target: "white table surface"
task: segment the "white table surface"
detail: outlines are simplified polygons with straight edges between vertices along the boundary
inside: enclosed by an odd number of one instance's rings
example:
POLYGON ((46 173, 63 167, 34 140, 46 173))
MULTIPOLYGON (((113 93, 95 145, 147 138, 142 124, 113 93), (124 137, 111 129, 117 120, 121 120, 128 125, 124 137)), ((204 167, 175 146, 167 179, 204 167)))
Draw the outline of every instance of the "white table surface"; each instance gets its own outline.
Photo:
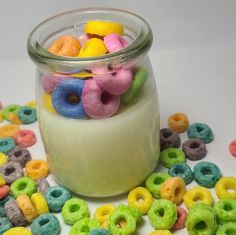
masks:
MULTIPOLYGON (((208 154, 204 160, 216 163, 221 168, 223 176, 236 176, 236 158, 232 157, 228 150, 228 145, 236 136, 236 40, 235 28, 236 16, 231 14, 235 6, 232 1, 216 1, 217 8, 214 17, 221 11, 221 7, 226 2, 229 6, 223 12, 216 21, 206 19, 206 27, 204 32, 201 31, 201 37, 196 36, 199 29, 198 25, 204 26, 204 17, 198 19, 196 14, 194 21, 196 31, 190 28, 190 35, 187 34, 188 30, 183 30, 188 22, 182 20, 181 15, 175 20, 170 16, 161 15, 163 21, 162 30, 159 38, 162 39, 160 48, 157 45, 157 34, 158 30, 151 19, 152 25, 154 29, 154 45, 149 54, 151 59, 159 93, 159 99, 161 118, 161 128, 167 127, 167 119, 170 114, 177 112, 184 112, 189 116, 190 123, 199 122, 208 124, 212 129, 214 133, 214 141, 207 145, 208 154), (177 28, 181 33, 185 32, 185 38, 189 37, 185 44, 176 36, 182 34, 174 34, 174 30, 169 33, 169 40, 163 29, 169 22, 170 17, 175 24, 177 28), (163 34, 165 37, 167 44, 163 43, 163 34), (176 44, 173 44, 171 40, 176 40, 176 44), (220 32, 227 34, 222 36, 220 32), (178 26, 182 24, 182 28, 178 26), (209 29, 210 33, 206 30, 209 29)), ((24 53, 19 57, 20 51, 26 51, 25 44, 19 44, 17 48, 17 54, 12 49, 7 56, 7 52, 2 45, 4 55, 0 56, 0 99, 4 105, 15 103, 22 105, 34 98, 35 90, 35 66, 24 53)), ((38 138, 37 143, 29 149, 34 159, 41 158, 45 159, 45 154, 42 142, 40 136, 37 123, 21 127, 34 130, 38 138)), ((89 203, 90 211, 92 215, 96 207, 108 202, 114 202, 116 205, 120 203, 126 203, 126 195, 108 199, 91 199, 85 198, 89 203)), ((139 226, 135 235, 144 235, 154 230, 145 217, 143 222, 139 226)), ((70 227, 65 225, 60 217, 62 229, 61 235, 67 235, 70 227)), ((211 8, 212 1, 206 1, 208 9, 200 16, 207 16, 208 11, 213 12, 215 8, 211 8)), ((188 234, 186 229, 173 233, 177 235, 183 235, 188 234)), ((169 4, 162 1, 158 1, 157 6, 162 7, 169 4)), ((186 139, 186 135, 181 133, 181 138, 182 142, 186 139)), ((49 176, 49 183, 55 184, 53 178, 49 176)), ((192 168, 197 162, 188 161, 192 168)), ((194 182, 187 186, 188 189, 196 185, 194 182)), ((212 189, 213 197, 217 200, 215 194, 214 189, 212 189)), ((169 9, 170 13, 176 9, 173 7, 169 9)), ((186 14, 191 18, 191 13, 186 14)), ((201 8, 196 8, 196 10, 201 10, 201 8)), ((142 12, 140 5, 139 11, 142 12)), ((202 9, 205 9, 202 3, 202 9)))

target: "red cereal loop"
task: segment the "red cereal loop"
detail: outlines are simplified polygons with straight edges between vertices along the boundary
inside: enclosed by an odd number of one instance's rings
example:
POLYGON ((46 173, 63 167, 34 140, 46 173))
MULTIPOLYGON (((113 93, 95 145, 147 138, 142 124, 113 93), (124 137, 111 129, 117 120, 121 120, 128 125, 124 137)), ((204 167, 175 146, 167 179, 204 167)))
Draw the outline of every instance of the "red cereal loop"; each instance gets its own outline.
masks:
POLYGON ((17 144, 22 147, 29 147, 36 143, 36 137, 33 131, 29 130, 19 130, 15 135, 14 137, 17 144))
POLYGON ((236 140, 233 140, 230 144, 228 148, 229 148, 229 150, 232 155, 232 156, 236 157, 236 140))
POLYGON ((5 186, 0 187, 0 199, 1 199, 7 196, 10 191, 10 187, 7 185, 3 185, 5 186))
POLYGON ((187 214, 186 210, 184 208, 178 207, 177 210, 177 219, 175 223, 172 227, 171 229, 174 230, 179 230, 185 227, 185 225, 187 214))

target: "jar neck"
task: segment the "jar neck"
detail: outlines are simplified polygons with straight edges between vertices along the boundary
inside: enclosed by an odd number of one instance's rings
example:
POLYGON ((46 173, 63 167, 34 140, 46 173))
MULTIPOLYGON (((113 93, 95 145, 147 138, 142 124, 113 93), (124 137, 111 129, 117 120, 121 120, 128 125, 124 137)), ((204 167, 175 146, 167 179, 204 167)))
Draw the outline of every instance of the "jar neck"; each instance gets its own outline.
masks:
POLYGON ((145 55, 151 47, 153 38, 151 29, 147 22, 139 16, 127 11, 109 8, 90 8, 86 9, 82 9, 66 12, 47 19, 36 27, 29 36, 27 46, 30 57, 37 65, 46 70, 67 73, 74 70, 72 69, 83 70, 89 66, 112 65, 122 64, 128 61, 136 60, 141 56, 145 55), (76 30, 82 29, 88 20, 94 20, 113 21, 118 22, 124 26, 125 32, 125 36, 131 40, 129 46, 120 51, 102 56, 85 58, 63 57, 52 54, 47 51, 47 47, 53 39, 63 34, 76 34, 76 30))

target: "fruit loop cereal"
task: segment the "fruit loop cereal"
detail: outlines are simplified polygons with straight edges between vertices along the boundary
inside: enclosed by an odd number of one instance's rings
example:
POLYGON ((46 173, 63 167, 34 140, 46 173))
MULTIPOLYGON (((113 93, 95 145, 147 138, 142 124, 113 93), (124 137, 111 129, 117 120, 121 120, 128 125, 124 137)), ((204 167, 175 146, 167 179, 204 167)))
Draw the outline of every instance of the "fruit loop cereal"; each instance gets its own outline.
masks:
POLYGON ((186 114, 182 113, 174 113, 176 114, 172 114, 168 119, 168 124, 169 128, 170 128, 177 131, 178 133, 182 133, 182 132, 186 131, 189 125, 189 122, 187 117, 186 114))
POLYGON ((232 156, 236 157, 236 140, 233 140, 230 144, 228 148, 229 148, 229 150, 232 155, 232 156))

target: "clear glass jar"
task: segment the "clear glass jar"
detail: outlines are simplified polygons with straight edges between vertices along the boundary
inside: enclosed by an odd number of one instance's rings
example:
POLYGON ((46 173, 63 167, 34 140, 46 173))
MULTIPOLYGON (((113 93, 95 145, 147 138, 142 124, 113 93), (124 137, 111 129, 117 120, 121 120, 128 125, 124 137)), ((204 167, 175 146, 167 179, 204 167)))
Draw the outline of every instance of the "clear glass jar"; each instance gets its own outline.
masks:
MULTIPOLYGON (((142 183, 145 179, 155 168, 159 157, 159 111, 156 86, 152 69, 147 53, 152 43, 152 32, 146 21, 135 14, 122 10, 106 8, 97 8, 95 9, 81 9, 63 13, 48 19, 40 24, 33 30, 28 39, 28 52, 33 62, 37 65, 36 82, 36 89, 37 112, 40 130, 50 168, 57 181, 74 192, 83 195, 95 197, 111 196, 121 194, 142 183), (66 79, 81 71, 87 71, 93 68, 98 68, 106 66, 114 74, 114 69, 125 68, 135 71, 140 68, 145 70, 147 77, 146 81, 139 89, 132 100, 128 102, 121 102, 117 111, 113 116, 101 119, 84 118, 80 119, 66 117, 55 111, 52 99, 52 90, 45 90, 44 84, 56 78, 66 79), (61 35, 73 35, 77 37, 83 34, 84 26, 88 20, 97 20, 118 22, 124 26, 124 36, 129 42, 129 46, 120 51, 102 56, 85 58, 63 57, 52 54, 47 51, 48 46, 61 35)), ((81 97, 76 97, 76 102, 69 105, 76 105, 81 102, 81 97)), ((100 96, 102 104, 106 105, 107 99, 105 102, 100 96)))

